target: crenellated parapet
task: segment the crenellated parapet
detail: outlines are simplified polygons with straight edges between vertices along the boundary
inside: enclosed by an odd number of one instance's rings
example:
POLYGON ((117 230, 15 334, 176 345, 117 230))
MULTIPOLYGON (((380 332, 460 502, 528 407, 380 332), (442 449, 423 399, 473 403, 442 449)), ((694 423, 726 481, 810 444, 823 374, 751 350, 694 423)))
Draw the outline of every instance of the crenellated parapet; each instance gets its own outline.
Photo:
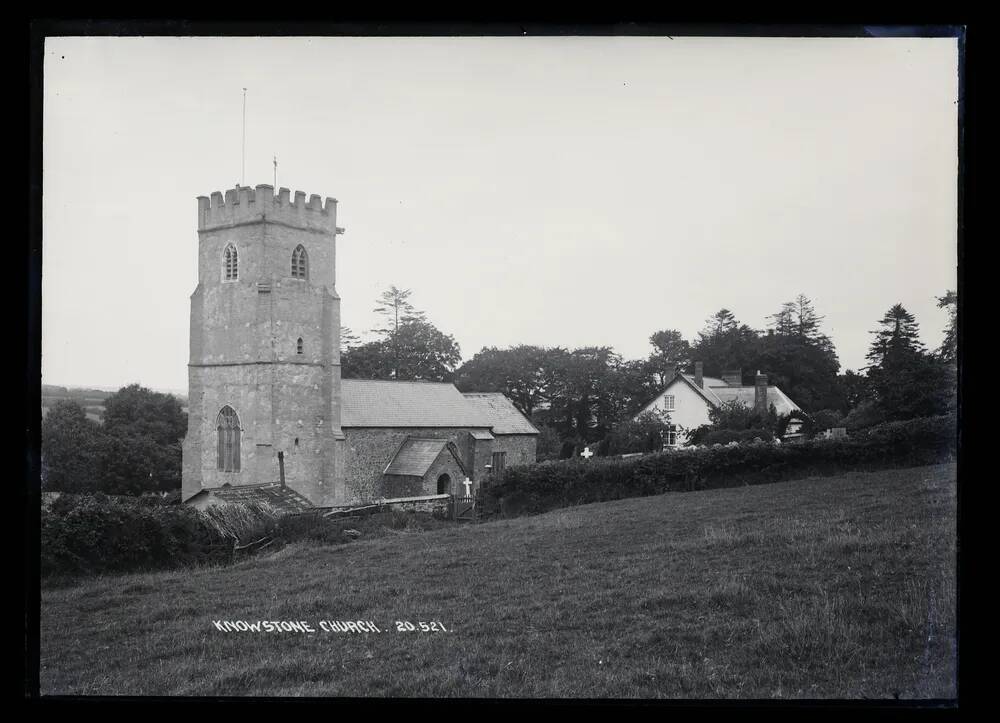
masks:
POLYGON ((198 196, 198 231, 204 231, 235 226, 241 224, 267 221, 335 235, 337 230, 336 223, 336 199, 327 197, 324 202, 320 195, 312 194, 307 201, 305 192, 295 191, 294 198, 288 188, 280 188, 276 196, 272 185, 262 184, 255 187, 241 186, 222 192, 213 192, 210 197, 198 196))

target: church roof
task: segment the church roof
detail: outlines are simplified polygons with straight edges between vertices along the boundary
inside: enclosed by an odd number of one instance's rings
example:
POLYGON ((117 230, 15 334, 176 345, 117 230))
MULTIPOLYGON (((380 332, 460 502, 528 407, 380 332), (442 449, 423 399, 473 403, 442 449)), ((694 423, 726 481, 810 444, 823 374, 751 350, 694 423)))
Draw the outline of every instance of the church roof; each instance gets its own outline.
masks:
POLYGON ((448 444, 448 439, 428 439, 408 437, 400 447, 384 471, 384 474, 423 477, 431 466, 448 444))
POLYGON ((417 381, 407 381, 344 379, 342 383, 342 406, 341 421, 342 427, 470 427, 489 428, 491 423, 478 406, 470 403, 453 384, 417 381))
POLYGON ((540 432, 531 423, 513 404, 503 393, 465 393, 463 396, 480 410, 481 414, 487 419, 494 434, 537 434, 540 432))

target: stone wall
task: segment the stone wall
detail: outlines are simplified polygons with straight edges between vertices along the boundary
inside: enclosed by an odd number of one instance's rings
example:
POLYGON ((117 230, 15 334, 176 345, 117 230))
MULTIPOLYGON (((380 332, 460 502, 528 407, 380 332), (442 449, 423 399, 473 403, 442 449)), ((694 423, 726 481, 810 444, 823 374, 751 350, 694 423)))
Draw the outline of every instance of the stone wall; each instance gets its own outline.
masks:
MULTIPOLYGON (((462 461, 471 477, 473 462, 478 462, 482 454, 472 446, 468 428, 402 428, 357 428, 344 428, 345 442, 344 460, 346 495, 349 500, 366 500, 377 499, 382 496, 380 483, 383 471, 407 437, 439 438, 454 442, 463 457, 462 461)), ((483 459, 489 459, 487 454, 483 459)))
POLYGON ((380 496, 389 497, 404 497, 421 496, 425 494, 424 485, 424 481, 421 477, 401 475, 383 475, 380 496))
POLYGON ((514 434, 510 435, 495 435, 497 440, 497 450, 506 452, 506 463, 507 467, 534 464, 537 460, 537 435, 514 434))
POLYGON ((387 500, 386 503, 392 510, 404 512, 421 512, 435 514, 441 516, 446 516, 450 509, 450 501, 448 495, 442 496, 430 496, 418 497, 414 499, 403 499, 387 500))

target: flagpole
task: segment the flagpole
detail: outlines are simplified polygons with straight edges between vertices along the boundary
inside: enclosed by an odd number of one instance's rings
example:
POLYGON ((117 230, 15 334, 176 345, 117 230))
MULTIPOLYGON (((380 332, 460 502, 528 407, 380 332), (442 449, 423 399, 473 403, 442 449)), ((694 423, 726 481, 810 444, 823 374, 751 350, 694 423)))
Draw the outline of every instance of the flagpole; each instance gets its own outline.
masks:
POLYGON ((242 129, 241 156, 241 185, 245 185, 245 122, 246 100, 246 89, 244 86, 243 91, 242 129))

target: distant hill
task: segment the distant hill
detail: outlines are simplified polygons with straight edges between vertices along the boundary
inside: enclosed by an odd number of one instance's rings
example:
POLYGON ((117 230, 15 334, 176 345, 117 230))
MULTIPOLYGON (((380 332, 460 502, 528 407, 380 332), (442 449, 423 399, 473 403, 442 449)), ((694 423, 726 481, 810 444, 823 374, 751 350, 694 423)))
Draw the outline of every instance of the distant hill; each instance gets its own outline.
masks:
MULTIPOLYGON (((62 400, 71 400, 77 402, 85 411, 88 418, 98 422, 103 422, 104 404, 105 399, 116 391, 88 388, 70 387, 42 384, 41 397, 42 416, 45 417, 52 406, 62 400)), ((172 392, 164 391, 178 399, 181 403, 183 411, 187 414, 187 397, 172 392)))

